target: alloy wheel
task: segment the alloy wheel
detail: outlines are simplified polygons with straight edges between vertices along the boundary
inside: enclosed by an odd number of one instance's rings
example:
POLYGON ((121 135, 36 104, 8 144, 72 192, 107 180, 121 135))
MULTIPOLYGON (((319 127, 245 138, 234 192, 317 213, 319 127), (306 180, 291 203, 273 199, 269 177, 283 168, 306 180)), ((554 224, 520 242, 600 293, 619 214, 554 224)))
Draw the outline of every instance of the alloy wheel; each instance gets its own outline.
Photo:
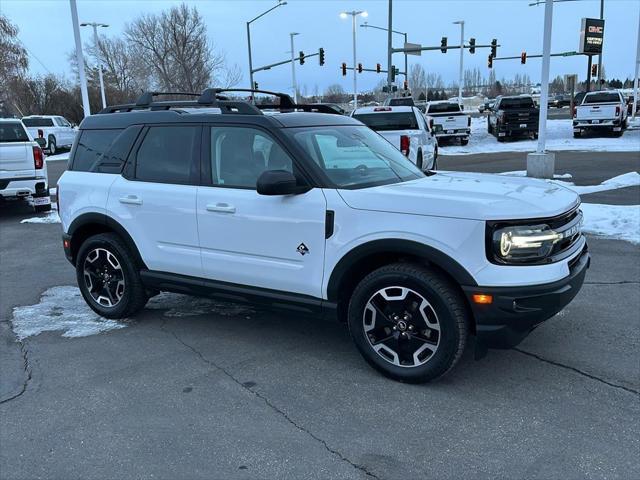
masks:
POLYGON ((89 252, 85 258, 83 268, 83 276, 87 290, 95 302, 104 307, 114 307, 121 301, 125 291, 125 283, 124 274, 121 265, 116 256, 105 248, 95 248, 89 252))

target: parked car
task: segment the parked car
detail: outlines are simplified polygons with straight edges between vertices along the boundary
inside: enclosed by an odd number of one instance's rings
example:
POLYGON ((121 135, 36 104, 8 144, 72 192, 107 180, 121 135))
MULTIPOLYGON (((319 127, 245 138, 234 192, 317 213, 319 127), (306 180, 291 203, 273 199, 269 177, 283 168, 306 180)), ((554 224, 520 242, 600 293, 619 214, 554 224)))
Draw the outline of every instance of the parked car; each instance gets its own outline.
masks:
POLYGON ((622 95, 619 91, 611 90, 609 91, 595 91, 586 94, 581 104, 576 107, 573 122, 573 130, 574 138, 579 138, 584 131, 603 131, 612 132, 618 136, 622 135, 627 126, 627 107, 624 102, 622 95))
POLYGON ((550 108, 552 106, 557 108, 561 108, 565 107, 570 106, 571 102, 571 95, 563 94, 557 94, 559 95, 555 95, 553 99, 549 104, 550 108))
POLYGON ((59 148, 70 148, 74 140, 77 131, 63 116, 46 115, 34 116, 23 117, 22 120, 28 131, 32 139, 36 140, 40 139, 42 148, 47 150, 51 155, 55 154, 59 148))
POLYGON ((346 322, 355 345, 368 363, 391 378, 413 383, 429 381, 451 371, 474 334, 477 346, 508 347, 516 345, 533 329, 565 307, 581 289, 590 260, 585 238, 581 233, 580 196, 565 187, 534 179, 472 173, 421 171, 386 140, 354 118, 331 114, 296 112, 263 115, 256 105, 220 98, 221 89, 207 89, 196 102, 156 102, 146 94, 134 104, 110 107, 83 120, 68 166, 57 185, 65 255, 75 267, 80 290, 88 306, 104 318, 120 319, 135 316, 158 291, 170 291, 260 303, 271 308, 292 308, 295 313, 321 313, 346 322))
POLYGON ((498 141, 503 141, 507 138, 518 136, 525 136, 537 138, 538 125, 539 121, 539 110, 535 105, 533 98, 528 95, 521 95, 519 96, 501 96, 497 97, 494 107, 489 113, 487 121, 488 129, 489 133, 495 135, 498 141))
POLYGON ((467 145, 469 140, 471 121, 470 115, 464 113, 461 105, 456 102, 446 101, 432 101, 427 104, 425 115, 430 125, 437 128, 436 134, 437 138, 440 143, 444 140, 459 139, 462 145, 467 145))
POLYGON ((478 110, 481 113, 487 112, 491 109, 495 102, 495 99, 489 99, 479 105, 478 110))
POLYGON ((43 153, 39 145, 31 139, 23 123, 18 119, 2 118, 0 122, 0 200, 19 199, 30 201, 37 212, 51 210, 51 205, 48 187, 48 180, 46 164, 43 153))
POLYGON ((387 107, 366 107, 356 109, 352 114, 353 118, 357 119, 381 135, 393 145, 422 170, 429 170, 437 168, 437 139, 422 114, 417 107, 407 106, 387 107))

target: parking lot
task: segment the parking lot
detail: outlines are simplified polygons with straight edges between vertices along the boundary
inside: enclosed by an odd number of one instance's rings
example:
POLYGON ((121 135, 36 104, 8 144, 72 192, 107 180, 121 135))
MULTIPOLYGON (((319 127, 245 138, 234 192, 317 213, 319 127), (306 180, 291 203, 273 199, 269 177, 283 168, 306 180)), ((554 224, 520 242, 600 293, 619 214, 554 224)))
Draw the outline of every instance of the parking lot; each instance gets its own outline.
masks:
MULTIPOLYGON (((423 385, 407 385, 388 380, 369 368, 354 348, 344 325, 301 316, 175 295, 157 296, 139 317, 117 325, 102 324, 89 336, 75 337, 88 309, 77 293, 74 269, 63 256, 60 224, 19 223, 35 214, 17 204, 4 209, 0 218, 1 266, 1 432, 3 477, 10 478, 461 478, 639 478, 640 360, 640 283, 639 244, 589 236, 592 264, 584 288, 566 309, 531 334, 515 351, 490 351, 488 356, 476 362, 470 348, 456 370, 439 382, 423 385), (26 312, 37 323, 28 329, 18 321, 26 312), (14 329, 24 340, 16 343, 14 329)), ((575 185, 593 185, 620 174, 640 170, 638 152, 558 152, 555 172, 571 174, 575 185)), ((494 153, 490 155, 441 156, 440 169, 500 172, 524 170, 526 153, 494 153)), ((633 186, 583 196, 587 202, 638 206, 640 187, 633 186)), ((66 165, 56 161, 49 166, 53 182, 66 165)))

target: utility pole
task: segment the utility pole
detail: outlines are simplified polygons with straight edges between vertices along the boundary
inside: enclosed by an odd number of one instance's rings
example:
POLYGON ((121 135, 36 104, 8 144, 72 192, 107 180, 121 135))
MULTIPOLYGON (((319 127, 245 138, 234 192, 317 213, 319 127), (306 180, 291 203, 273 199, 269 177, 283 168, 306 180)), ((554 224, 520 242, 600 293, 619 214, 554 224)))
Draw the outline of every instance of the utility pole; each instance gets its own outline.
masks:
POLYGON ((83 27, 86 26, 92 26, 94 34, 94 44, 96 51, 96 58, 98 66, 99 79, 101 92, 102 107, 106 109, 106 99, 105 92, 101 59, 100 51, 98 41, 97 27, 107 28, 110 25, 94 22, 86 22, 79 25, 83 27))
POLYGON ((462 93, 463 71, 463 64, 464 42, 464 24, 465 24, 464 20, 461 20, 453 22, 455 24, 459 24, 461 28, 460 52, 459 73, 459 86, 458 101, 459 105, 463 106, 462 99, 462 93))
POLYGON ((287 4, 287 2, 279 0, 277 4, 254 18, 246 23, 247 39, 248 54, 249 66, 249 76, 250 84, 249 88, 254 90, 254 82, 253 75, 254 71, 252 61, 252 54, 250 32, 250 27, 251 23, 252 23, 273 10, 279 7, 287 4))
POLYGON ((85 71, 85 67, 82 49, 78 18, 76 0, 70 0, 70 5, 76 52, 76 58, 78 65, 78 69, 83 108, 83 113, 85 118, 91 114, 86 80, 85 71))
POLYGON ((393 76, 392 68, 393 70, 392 61, 392 32, 393 28, 392 15, 392 0, 388 0, 388 12, 387 47, 387 80, 388 92, 391 93, 392 87, 392 74, 393 76))
POLYGON ((551 39, 553 12, 553 0, 546 0, 545 6, 543 48, 542 68, 541 77, 541 91, 539 111, 538 142, 536 152, 527 155, 527 175, 539 178, 552 178, 555 170, 555 157, 553 153, 546 152, 546 128, 548 105, 548 93, 550 61, 551 39))
MULTIPOLYGON (((602 90, 602 54, 601 52, 598 56, 598 67, 597 76, 598 86, 598 90, 602 90)), ((600 0, 600 19, 602 20, 604 19, 603 14, 604 16, 604 0, 600 0)))
POLYGON ((292 85, 294 97, 294 103, 298 104, 297 91, 297 86, 295 68, 295 57, 294 40, 294 36, 299 35, 299 32, 291 32, 290 35, 291 57, 292 81, 292 85))

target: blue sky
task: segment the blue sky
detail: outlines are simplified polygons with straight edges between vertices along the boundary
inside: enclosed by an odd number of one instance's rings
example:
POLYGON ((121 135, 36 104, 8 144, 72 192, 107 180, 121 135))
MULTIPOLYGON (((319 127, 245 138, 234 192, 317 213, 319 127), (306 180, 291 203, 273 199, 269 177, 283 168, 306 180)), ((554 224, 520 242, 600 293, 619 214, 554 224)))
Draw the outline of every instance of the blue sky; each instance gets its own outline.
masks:
MULTIPOLYGON (((349 91, 352 84, 351 76, 343 77, 338 68, 343 60, 351 64, 352 52, 351 20, 340 19, 339 12, 346 10, 367 10, 369 17, 358 21, 385 27, 387 23, 387 0, 288 0, 288 4, 279 8, 252 24, 252 35, 254 67, 289 58, 289 32, 299 32, 294 49, 312 53, 322 46, 326 52, 326 65, 320 68, 316 58, 310 59, 302 66, 297 66, 298 84, 312 94, 316 84, 321 91, 329 84, 340 83, 349 91)), ((465 37, 476 37, 477 43, 488 43, 495 37, 502 46, 497 56, 518 55, 525 49, 529 54, 541 53, 544 6, 528 7, 529 0, 394 0, 394 29, 408 32, 409 41, 426 45, 439 45, 441 36, 447 36, 450 44, 459 43, 460 27, 451 23, 456 20, 465 20, 465 37)), ((0 11, 20 27, 20 39, 31 53, 31 69, 39 74, 48 71, 70 75, 67 55, 74 47, 69 4, 68 0, 1 0, 0 11)), ((243 86, 248 86, 248 67, 245 22, 275 4, 274 0, 202 0, 184 2, 198 7, 207 24, 210 38, 218 49, 224 50, 230 63, 237 63, 244 72, 243 86)), ((635 0, 605 0, 605 30, 604 63, 608 77, 633 76, 640 1, 635 0)), ((127 23, 142 13, 159 12, 181 2, 170 0, 77 0, 80 21, 99 21, 111 25, 102 31, 109 36, 119 35, 127 23)), ((586 0, 554 4, 552 52, 577 50, 581 18, 599 16, 599 0, 586 0)), ((379 62, 386 66, 386 32, 358 27, 358 60, 371 69, 379 62)), ((409 57, 410 64, 421 63, 426 70, 440 73, 446 82, 457 79, 459 58, 456 50, 444 54, 437 51, 409 57)), ((493 63, 498 78, 527 73, 536 82, 540 78, 541 60, 530 59, 524 67, 518 60, 493 63)), ((255 74, 261 88, 284 90, 291 86, 290 67, 286 65, 255 74)), ((576 73, 583 79, 586 72, 586 56, 552 59, 551 76, 576 73)), ((487 50, 478 50, 475 55, 465 54, 465 67, 478 67, 487 76, 487 50)), ((358 76, 359 90, 372 88, 384 75, 364 73, 358 76)), ((90 41, 92 32, 86 27, 80 30, 84 41, 90 41)), ((394 64, 403 65, 403 55, 395 54, 394 64)), ((401 46, 402 36, 394 35, 395 46, 401 46)))

